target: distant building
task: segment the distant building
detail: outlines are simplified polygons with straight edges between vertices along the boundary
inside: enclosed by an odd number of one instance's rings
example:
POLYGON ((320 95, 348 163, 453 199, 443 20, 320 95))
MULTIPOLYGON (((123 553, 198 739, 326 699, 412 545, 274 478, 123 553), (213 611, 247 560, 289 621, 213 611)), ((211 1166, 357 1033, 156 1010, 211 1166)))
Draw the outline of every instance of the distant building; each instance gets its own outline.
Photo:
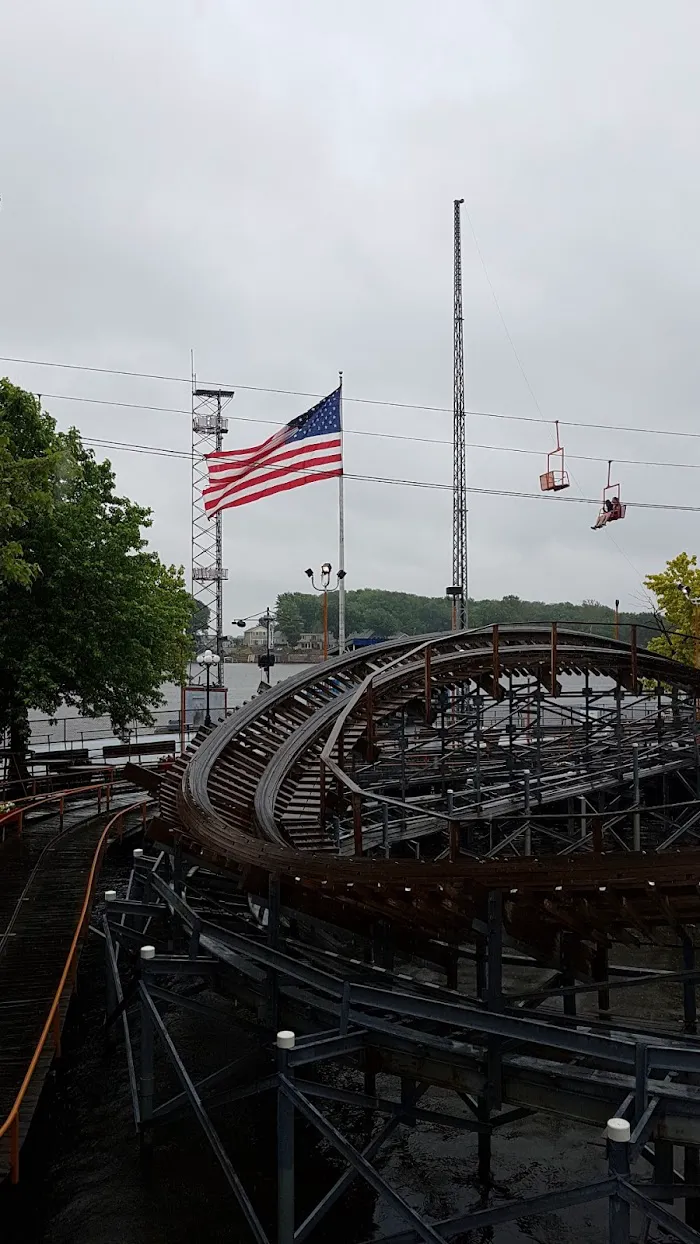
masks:
MULTIPOLYGON (((246 629, 243 637, 245 645, 253 649, 265 649, 267 645, 267 629, 265 626, 255 625, 246 629)), ((271 626, 270 629, 270 643, 271 647, 278 645, 283 638, 281 632, 271 626)))
MULTIPOLYGON (((300 636, 299 640, 296 646, 296 650, 315 652, 322 652, 324 644, 324 637, 322 632, 303 632, 300 636)), ((329 633, 328 640, 329 648, 333 646, 335 642, 335 637, 329 633)))

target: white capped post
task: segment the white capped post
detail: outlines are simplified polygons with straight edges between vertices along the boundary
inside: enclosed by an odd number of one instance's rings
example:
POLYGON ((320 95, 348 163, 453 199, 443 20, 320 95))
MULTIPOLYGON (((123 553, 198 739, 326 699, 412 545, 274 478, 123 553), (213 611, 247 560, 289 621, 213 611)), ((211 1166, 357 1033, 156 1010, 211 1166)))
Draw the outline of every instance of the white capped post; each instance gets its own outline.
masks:
POLYGON ((613 1117, 607 1121, 607 1138, 618 1143, 626 1143, 630 1141, 631 1133, 631 1127, 629 1122, 624 1118, 613 1117))

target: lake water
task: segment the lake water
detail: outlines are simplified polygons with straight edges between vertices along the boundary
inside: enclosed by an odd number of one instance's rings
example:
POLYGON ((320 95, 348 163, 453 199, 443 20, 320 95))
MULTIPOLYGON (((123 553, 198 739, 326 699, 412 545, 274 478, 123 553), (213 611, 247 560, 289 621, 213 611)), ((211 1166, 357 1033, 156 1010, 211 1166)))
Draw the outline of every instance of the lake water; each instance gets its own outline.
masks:
MULTIPOLYGON (((81 717, 76 708, 62 707, 52 719, 35 712, 29 714, 32 727, 32 745, 35 749, 71 746, 86 746, 97 755, 103 744, 114 741, 109 717, 89 718, 81 717)), ((224 672, 228 709, 236 708, 256 695, 263 674, 255 663, 225 663, 224 672)), ((172 737, 179 741, 179 735, 176 724, 181 705, 181 689, 174 684, 166 683, 162 688, 164 703, 155 713, 158 732, 165 738, 172 737)), ((308 668, 305 664, 280 664, 271 669, 271 684, 273 685, 308 668)), ((193 665, 190 669, 190 683, 204 686, 204 680, 200 666, 193 665)), ((153 733, 151 729, 140 728, 132 732, 132 739, 153 733)))

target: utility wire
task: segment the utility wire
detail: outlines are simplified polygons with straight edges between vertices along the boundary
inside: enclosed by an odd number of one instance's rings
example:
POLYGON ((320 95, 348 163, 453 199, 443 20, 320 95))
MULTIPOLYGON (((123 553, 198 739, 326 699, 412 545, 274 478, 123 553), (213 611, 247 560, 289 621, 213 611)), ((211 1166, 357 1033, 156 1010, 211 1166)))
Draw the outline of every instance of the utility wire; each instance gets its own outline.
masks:
MULTIPOLYGON (((86 365, 59 363, 0 356, 0 362, 54 368, 99 374, 184 383, 191 387, 191 377, 180 377, 118 369, 98 368, 86 365)), ((560 419, 560 427, 567 427, 662 436, 672 436, 689 439, 700 439, 700 432, 691 432, 678 430, 560 419)), ((448 407, 350 396, 344 393, 344 402, 420 412, 453 414, 452 407, 448 407)), ((218 382, 210 386, 251 392, 304 397, 318 400, 327 394, 289 389, 218 382)), ((464 412, 471 417, 540 424, 542 419, 534 416, 516 415, 490 411, 469 409, 464 412)), ((168 412, 190 414, 192 411, 165 407, 142 406, 138 404, 111 402, 98 399, 45 394, 41 396, 63 399, 168 412)), ((555 420, 543 420, 553 424, 555 420)))
MULTIPOLYGON (((469 486, 468 491, 476 494, 494 496, 540 500, 552 504, 566 503, 599 505, 599 498, 575 497, 564 497, 560 495, 555 502, 544 494, 514 490, 469 486)), ((149 454, 191 460, 192 456, 191 452, 142 446, 125 442, 108 441, 96 438, 82 438, 85 444, 92 445, 111 450, 122 450, 138 454, 149 454)), ((344 478, 373 483, 438 490, 452 491, 452 485, 435 481, 407 479, 356 473, 344 472, 344 478)), ((700 506, 683 505, 657 502, 638 502, 633 501, 625 503, 635 508, 643 509, 700 513, 700 506)), ((309 468, 297 473, 301 474, 314 474, 313 468, 309 468)))
MULTIPOLYGON (((191 416, 191 410, 184 408, 163 407, 140 403, 130 403, 105 399, 88 398, 76 395, 41 393, 42 399, 77 402, 159 413, 174 413, 191 416)), ((372 431, 363 429, 343 428, 346 435, 452 447, 452 441, 445 438, 422 437, 414 435, 372 431)), ((674 469, 700 469, 700 463, 672 462, 653 460, 627 459, 616 457, 615 462, 621 465, 638 465, 674 469)), ((470 442, 470 449, 526 455, 543 459, 543 451, 521 447, 470 442)), ((246 416, 234 415, 235 422, 248 423, 280 427, 279 421, 246 416)), ((593 455, 567 454, 567 461, 585 461, 606 464, 609 458, 593 455)), ((700 433, 690 433, 686 435, 700 438, 700 433)))

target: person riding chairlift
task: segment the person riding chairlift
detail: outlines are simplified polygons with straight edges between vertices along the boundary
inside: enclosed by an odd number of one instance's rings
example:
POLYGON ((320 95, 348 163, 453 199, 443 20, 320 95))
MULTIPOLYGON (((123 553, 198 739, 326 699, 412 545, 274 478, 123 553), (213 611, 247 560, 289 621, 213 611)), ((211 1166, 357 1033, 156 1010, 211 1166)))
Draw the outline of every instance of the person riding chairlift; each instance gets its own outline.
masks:
POLYGON ((606 499, 602 506, 595 523, 591 529, 594 530, 599 529, 609 522, 620 519, 622 515, 622 506, 618 496, 614 496, 612 500, 606 499))

